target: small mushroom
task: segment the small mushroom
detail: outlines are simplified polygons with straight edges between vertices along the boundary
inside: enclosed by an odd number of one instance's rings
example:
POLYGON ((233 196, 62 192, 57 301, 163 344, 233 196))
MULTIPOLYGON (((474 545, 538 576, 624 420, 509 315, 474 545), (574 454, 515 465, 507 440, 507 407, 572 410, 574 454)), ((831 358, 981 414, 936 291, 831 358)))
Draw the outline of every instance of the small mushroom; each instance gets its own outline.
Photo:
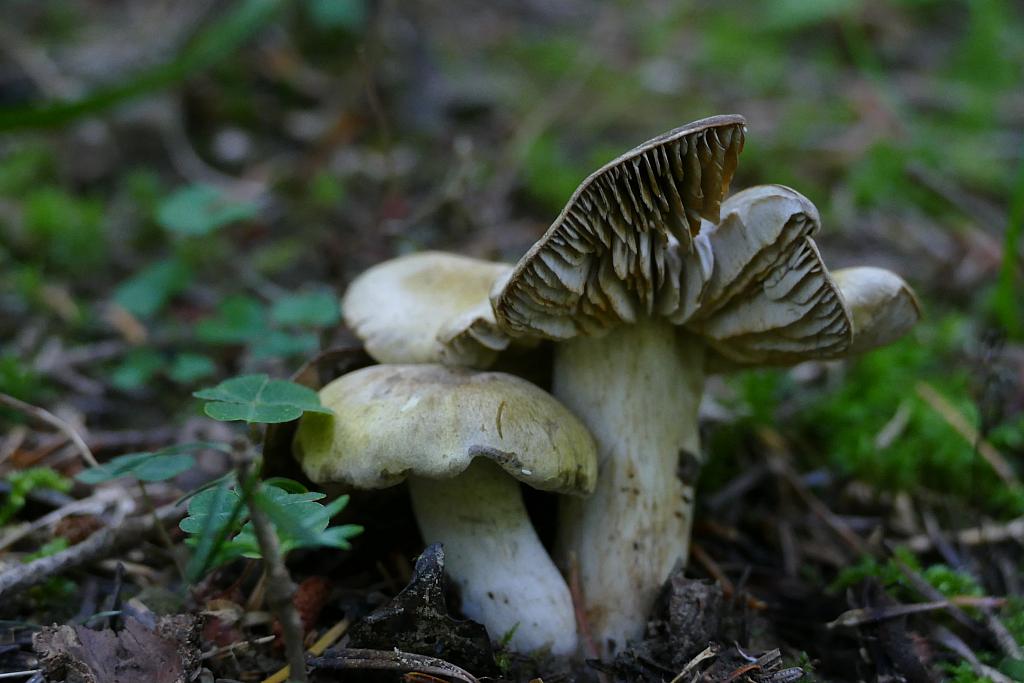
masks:
POLYGON ((597 642, 607 652, 640 635, 655 596, 675 564, 686 560, 693 512, 694 482, 702 462, 697 414, 707 369, 794 363, 813 358, 835 358, 888 341, 907 331, 917 320, 916 301, 902 280, 889 273, 881 286, 879 278, 854 273, 845 283, 856 302, 854 317, 839 285, 830 277, 810 236, 819 227, 818 213, 809 200, 786 187, 755 187, 721 203, 743 145, 744 120, 736 115, 701 120, 645 143, 592 174, 576 191, 554 223, 491 295, 498 328, 510 336, 555 339, 553 393, 591 428, 598 445, 599 478, 595 494, 586 500, 567 500, 563 506, 559 557, 577 557, 587 619, 597 642))
POLYGON ((321 402, 335 412, 333 416, 308 413, 301 420, 294 441, 294 454, 309 478, 316 483, 341 483, 363 489, 383 488, 408 480, 415 516, 426 543, 444 543, 450 575, 461 591, 463 613, 485 625, 492 637, 500 638, 513 631, 509 646, 524 653, 548 647, 555 656, 572 653, 577 645, 575 615, 569 589, 538 538, 524 507, 518 480, 540 490, 579 495, 591 493, 595 485, 596 459, 594 441, 582 423, 546 392, 515 376, 428 364, 418 365, 377 365, 346 374, 320 390, 321 402))
POLYGON ((510 265, 439 252, 428 251, 395 258, 368 269, 351 283, 342 301, 342 309, 346 323, 364 343, 370 356, 382 363, 440 363, 481 368, 488 367, 509 342, 508 337, 497 332, 488 296, 493 285, 511 272, 510 265))

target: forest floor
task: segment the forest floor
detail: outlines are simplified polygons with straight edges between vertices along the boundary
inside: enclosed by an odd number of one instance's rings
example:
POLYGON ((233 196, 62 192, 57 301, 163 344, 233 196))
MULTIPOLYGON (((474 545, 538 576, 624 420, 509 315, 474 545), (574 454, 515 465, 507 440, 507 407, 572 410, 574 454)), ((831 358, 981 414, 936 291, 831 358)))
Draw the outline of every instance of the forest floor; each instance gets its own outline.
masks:
MULTIPOLYGON (((1024 12, 1013 0, 834 0, 814 2, 510 2, 355 0, 60 0, 5 0, 0 18, 0 672, 39 682, 43 672, 118 664, 123 680, 267 680, 287 661, 268 583, 241 500, 257 494, 249 472, 266 441, 264 476, 281 476, 274 493, 323 525, 281 534, 308 645, 322 653, 315 680, 370 680, 335 668, 384 667, 409 681, 468 680, 464 674, 508 680, 767 681, 1024 681, 1024 289, 1021 268, 1024 191, 1024 12), (304 494, 281 446, 281 428, 213 420, 193 392, 243 374, 296 379, 312 386, 368 361, 340 323, 337 300, 355 274, 394 255, 432 248, 514 263, 544 230, 585 175, 645 139, 689 121, 719 113, 740 113, 748 119, 747 142, 731 189, 776 182, 798 188, 822 211, 819 246, 830 268, 867 263, 900 272, 919 293, 926 317, 907 339, 859 358, 714 377, 702 410, 702 435, 710 463, 700 479, 691 565, 669 583, 648 639, 610 662, 574 665, 483 648, 445 665, 395 656, 392 647, 415 648, 407 633, 371 634, 358 621, 412 584, 417 596, 437 578, 424 551, 402 487, 355 496, 324 530, 339 505, 304 494), (694 591, 708 591, 714 614, 705 634, 678 632, 694 591), (156 452, 100 470, 88 462, 156 452), (714 655, 695 662, 712 640, 714 655)), ((529 501, 540 521, 553 502, 539 495, 529 501)))

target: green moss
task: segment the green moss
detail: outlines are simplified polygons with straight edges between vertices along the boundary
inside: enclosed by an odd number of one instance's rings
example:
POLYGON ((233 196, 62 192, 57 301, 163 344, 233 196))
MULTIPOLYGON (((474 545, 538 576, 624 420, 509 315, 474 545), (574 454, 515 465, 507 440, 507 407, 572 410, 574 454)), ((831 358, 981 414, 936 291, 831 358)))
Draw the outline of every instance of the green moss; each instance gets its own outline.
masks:
MULTIPOLYGON (((46 386, 43 378, 35 371, 30 362, 27 362, 15 354, 7 352, 0 352, 0 393, 4 393, 29 403, 35 403, 46 393, 46 386)), ((0 409, 0 415, 7 416, 7 409, 0 409)))
POLYGON ((906 143, 889 140, 880 140, 868 148, 862 157, 853 163, 848 172, 849 183, 856 201, 863 206, 894 205, 914 205, 935 214, 948 209, 948 203, 913 180, 907 173, 907 166, 912 163, 924 163, 930 155, 926 150, 906 143))
POLYGON ((899 547, 894 552, 894 558, 883 561, 879 561, 869 556, 863 558, 856 564, 842 570, 828 589, 833 593, 856 585, 868 578, 872 578, 880 582, 896 599, 906 602, 912 602, 931 599, 928 596, 920 594, 900 569, 899 562, 921 575, 928 583, 945 597, 964 596, 984 596, 984 590, 973 577, 968 574, 953 569, 943 564, 935 564, 923 569, 917 558, 906 548, 899 547))
POLYGON ((21 470, 16 470, 4 477, 10 488, 0 507, 0 526, 7 523, 12 518, 25 506, 28 494, 37 489, 49 489, 64 492, 70 491, 72 482, 55 471, 46 467, 38 467, 21 470))
POLYGON ((546 208, 555 212, 560 210, 587 173, 579 163, 574 163, 570 156, 553 135, 542 135, 535 140, 527 150, 524 162, 524 174, 528 194, 546 208))
MULTIPOLYGON (((923 486, 969 500, 996 514, 1018 514, 1024 510, 1024 502, 1019 492, 1009 492, 975 450, 918 391, 923 386, 931 386, 972 424, 977 424, 978 413, 971 396, 971 378, 959 349, 965 342, 967 331, 962 318, 948 317, 895 344, 866 354, 850 363, 849 371, 836 389, 818 395, 808 394, 806 407, 798 415, 803 427, 822 445, 821 451, 833 467, 888 490, 911 490, 923 486), (893 429, 892 437, 880 438, 884 430, 903 420, 902 429, 893 429)), ((1018 433, 1011 427, 1001 430, 1001 439, 1017 439, 1018 433)))
POLYGON ((43 187, 29 192, 24 201, 24 225, 31 248, 38 253, 44 254, 47 265, 62 272, 77 274, 85 274, 102 265, 106 256, 104 221, 104 211, 102 203, 96 199, 76 197, 57 187, 43 187))
POLYGON ((973 669, 970 663, 963 661, 953 665, 946 665, 944 668, 949 677, 945 679, 948 683, 993 683, 992 679, 985 677, 981 677, 974 673, 973 669))
MULTIPOLYGON (((735 396, 725 402, 741 417, 724 429, 713 430, 708 441, 712 456, 705 481, 721 485, 733 474, 734 462, 758 426, 771 426, 784 432, 801 434, 801 440, 811 445, 796 452, 804 468, 830 467, 834 471, 863 480, 882 490, 915 490, 923 487, 957 497, 995 515, 1010 516, 1024 512, 1024 492, 1009 490, 967 440, 953 428, 944 416, 919 395, 921 388, 935 390, 972 424, 978 424, 978 410, 972 398, 972 378, 963 351, 973 334, 968 321, 955 315, 922 324, 914 335, 848 362, 844 375, 822 385, 795 386, 791 373, 784 370, 745 371, 728 379, 735 396)), ((1017 416, 993 428, 989 440, 1009 454, 1024 448, 1024 416, 1017 416)))
POLYGON ((46 146, 30 142, 5 152, 3 160, 0 164, 0 195, 18 197, 40 183, 44 182, 52 177, 54 163, 52 154, 46 146))

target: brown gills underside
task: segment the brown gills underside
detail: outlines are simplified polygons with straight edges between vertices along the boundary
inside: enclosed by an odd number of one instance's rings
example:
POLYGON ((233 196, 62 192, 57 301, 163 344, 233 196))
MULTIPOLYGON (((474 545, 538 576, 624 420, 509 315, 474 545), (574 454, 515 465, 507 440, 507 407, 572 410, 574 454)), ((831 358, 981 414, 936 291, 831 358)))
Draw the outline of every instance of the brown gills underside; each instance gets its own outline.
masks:
POLYGON ((681 323, 689 314, 703 284, 700 264, 711 265, 694 241, 703 218, 717 223, 722 200, 735 170, 744 140, 744 120, 738 116, 722 116, 699 121, 657 137, 603 167, 584 181, 542 239, 521 260, 506 287, 493 295, 494 309, 501 325, 513 333, 560 339, 599 332, 643 315, 662 315, 681 323))

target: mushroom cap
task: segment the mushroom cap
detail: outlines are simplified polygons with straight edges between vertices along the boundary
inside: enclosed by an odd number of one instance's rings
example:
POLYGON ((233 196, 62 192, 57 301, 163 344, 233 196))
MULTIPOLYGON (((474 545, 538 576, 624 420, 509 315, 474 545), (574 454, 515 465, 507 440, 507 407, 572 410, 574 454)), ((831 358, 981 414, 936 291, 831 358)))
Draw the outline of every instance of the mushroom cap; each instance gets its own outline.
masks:
POLYGON ((488 458, 515 478, 535 488, 560 493, 588 494, 593 491, 597 475, 596 446, 590 433, 577 418, 548 393, 521 378, 502 373, 473 371, 463 368, 427 364, 421 365, 378 365, 351 372, 331 382, 320 391, 320 399, 335 415, 307 413, 300 421, 293 444, 294 455, 309 478, 316 483, 345 483, 361 489, 385 488, 399 483, 409 476, 443 479, 460 475, 476 457, 488 458))
POLYGON ((662 315, 680 323, 691 314, 710 264, 710 253, 697 239, 702 218, 717 222, 721 200, 732 177, 743 145, 745 120, 741 116, 729 115, 704 119, 670 131, 639 146, 602 167, 583 181, 545 234, 517 264, 507 283, 492 290, 491 300, 498 323, 510 335, 565 339, 581 334, 599 334, 620 323, 632 321, 643 315, 662 315))
POLYGON ((892 342, 906 334, 921 318, 921 308, 915 293, 904 280, 891 271, 874 267, 853 267, 833 271, 832 276, 852 314, 853 338, 849 353, 860 353, 892 342))
POLYGON ((352 281, 341 302, 345 322, 364 343, 370 356, 382 363, 421 363, 444 362, 448 364, 487 367, 508 343, 508 339, 497 332, 495 320, 487 297, 493 283, 511 271, 510 265, 439 252, 422 252, 386 261, 369 269, 352 281))
POLYGON ((713 271, 702 295, 700 306, 685 327, 705 338, 710 348, 733 365, 790 364, 814 358, 833 358, 846 354, 852 342, 851 313, 829 273, 811 236, 821 227, 818 211, 807 198, 790 188, 779 185, 763 185, 744 190, 729 198, 721 207, 722 219, 717 225, 705 224, 705 232, 714 254, 713 271))

